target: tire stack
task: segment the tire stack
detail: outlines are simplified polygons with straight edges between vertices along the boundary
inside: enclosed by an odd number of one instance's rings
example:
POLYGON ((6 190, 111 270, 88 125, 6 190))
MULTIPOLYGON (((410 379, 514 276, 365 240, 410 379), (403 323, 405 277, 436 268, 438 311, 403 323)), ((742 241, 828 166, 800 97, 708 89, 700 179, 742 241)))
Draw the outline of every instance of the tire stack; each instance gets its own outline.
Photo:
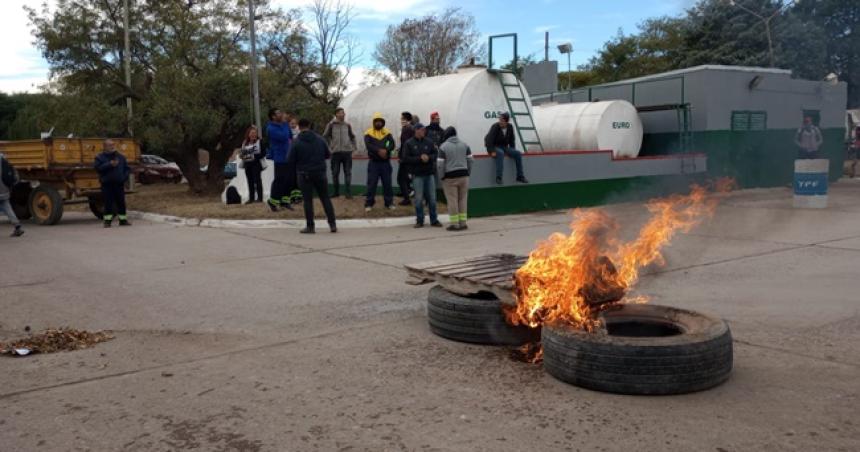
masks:
POLYGON ((544 369, 552 376, 564 382, 592 390, 633 395, 661 395, 691 393, 714 387, 728 380, 733 364, 732 333, 724 321, 691 311, 656 305, 622 305, 603 314, 609 333, 590 333, 564 325, 553 325, 538 329, 510 325, 506 322, 500 301, 493 295, 467 297, 458 295, 437 286, 430 290, 428 298, 428 317, 431 332, 441 337, 466 343, 517 346, 527 343, 542 341, 544 369), (640 330, 655 329, 672 333, 637 334, 623 331, 624 325, 635 325, 640 330), (617 324, 619 332, 612 332, 617 324))

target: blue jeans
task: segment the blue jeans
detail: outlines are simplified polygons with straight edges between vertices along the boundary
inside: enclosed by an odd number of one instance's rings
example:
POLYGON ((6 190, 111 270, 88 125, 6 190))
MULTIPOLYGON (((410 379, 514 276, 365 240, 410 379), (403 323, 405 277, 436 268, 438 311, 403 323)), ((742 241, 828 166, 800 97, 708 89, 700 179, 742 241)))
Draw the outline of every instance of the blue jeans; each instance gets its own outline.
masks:
POLYGON ((423 206, 424 199, 426 197, 429 210, 431 224, 438 223, 436 200, 436 180, 435 175, 429 175, 427 176, 413 176, 413 188, 415 192, 414 203, 416 214, 416 220, 418 224, 423 224, 425 218, 423 206))
POLYGON ((15 213, 10 200, 0 200, 0 212, 4 212, 13 226, 17 226, 21 224, 20 223, 15 213))
POLYGON ((516 175, 517 179, 524 178, 522 158, 522 153, 513 148, 509 148, 496 147, 495 149, 496 177, 499 178, 503 177, 505 155, 507 155, 514 160, 516 167, 516 175))
POLYGON ((367 189, 365 207, 372 207, 375 203, 375 197, 378 183, 381 178, 383 188, 383 193, 384 203, 386 207, 392 206, 393 202, 392 171, 392 167, 389 161, 370 161, 368 164, 367 189))

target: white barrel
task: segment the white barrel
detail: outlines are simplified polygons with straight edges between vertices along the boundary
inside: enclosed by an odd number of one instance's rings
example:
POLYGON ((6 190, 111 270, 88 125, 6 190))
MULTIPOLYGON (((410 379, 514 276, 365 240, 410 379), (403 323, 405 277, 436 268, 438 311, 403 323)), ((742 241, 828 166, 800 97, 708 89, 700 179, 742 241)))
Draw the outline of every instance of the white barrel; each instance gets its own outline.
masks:
MULTIPOLYGON (((340 104, 359 139, 358 150, 365 152, 362 135, 370 127, 374 113, 380 112, 386 120, 386 126, 398 141, 400 133, 400 115, 404 110, 417 115, 422 123, 429 124, 431 112, 440 113, 442 127, 453 126, 457 129, 459 138, 470 146, 474 154, 486 153, 484 146, 484 138, 492 124, 498 121, 498 115, 504 112, 527 112, 531 110, 531 101, 525 87, 511 74, 496 74, 479 67, 461 68, 457 73, 404 82, 365 88, 346 96, 340 104), (499 76, 504 77, 506 84, 519 84, 525 101, 512 100, 509 107, 503 88, 510 99, 519 99, 521 94, 516 86, 502 88, 499 76)), ((534 127, 529 116, 517 116, 519 127, 534 127)), ((522 130, 525 141, 534 141, 534 131, 522 130)), ((517 146, 523 147, 517 136, 517 146)))
POLYGON ((545 151, 594 150, 612 150, 615 157, 634 158, 638 156, 643 141, 643 127, 636 108, 628 102, 620 100, 585 103, 569 103, 534 107, 534 117, 543 147, 545 151))
POLYGON ((828 204, 828 185, 829 169, 830 163, 828 159, 806 159, 802 160, 795 160, 794 187, 794 208, 826 208, 828 204))

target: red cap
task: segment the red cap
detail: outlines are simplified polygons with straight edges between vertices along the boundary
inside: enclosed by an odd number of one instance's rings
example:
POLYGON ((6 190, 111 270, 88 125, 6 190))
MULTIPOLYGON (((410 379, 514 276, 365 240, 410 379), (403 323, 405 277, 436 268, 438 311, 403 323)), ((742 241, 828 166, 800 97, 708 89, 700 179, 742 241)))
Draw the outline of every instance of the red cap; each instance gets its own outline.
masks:
POLYGON ((431 119, 436 118, 438 118, 440 116, 438 112, 432 112, 430 116, 431 119))

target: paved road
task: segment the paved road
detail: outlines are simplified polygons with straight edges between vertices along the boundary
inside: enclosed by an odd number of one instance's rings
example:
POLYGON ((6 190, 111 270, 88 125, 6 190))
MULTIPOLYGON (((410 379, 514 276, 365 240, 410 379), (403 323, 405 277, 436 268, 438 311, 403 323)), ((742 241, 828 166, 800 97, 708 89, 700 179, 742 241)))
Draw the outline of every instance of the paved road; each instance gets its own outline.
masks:
MULTIPOLYGON (((675 240, 667 250, 667 267, 644 277, 638 289, 656 302, 710 312, 728 319, 735 337, 735 371, 726 385, 702 393, 669 397, 628 397, 588 391, 558 382, 537 367, 510 361, 505 350, 454 343, 433 336, 426 327, 425 299, 427 287, 405 286, 403 263, 490 252, 525 253, 551 232, 567 230, 568 214, 558 212, 473 220, 468 234, 402 227, 301 236, 294 230, 220 230, 138 222, 133 228, 104 230, 86 216, 73 216, 57 227, 30 227, 24 239, 0 238, 0 340, 18 336, 27 325, 36 330, 54 326, 115 330, 117 339, 86 351, 0 360, 0 451, 297 450, 463 450, 710 450, 715 451, 860 450, 860 184, 849 181, 834 186, 830 208, 824 211, 792 210, 789 189, 743 191, 728 197, 712 221, 675 240)), ((609 207, 631 232, 647 215, 640 204, 609 207)))

